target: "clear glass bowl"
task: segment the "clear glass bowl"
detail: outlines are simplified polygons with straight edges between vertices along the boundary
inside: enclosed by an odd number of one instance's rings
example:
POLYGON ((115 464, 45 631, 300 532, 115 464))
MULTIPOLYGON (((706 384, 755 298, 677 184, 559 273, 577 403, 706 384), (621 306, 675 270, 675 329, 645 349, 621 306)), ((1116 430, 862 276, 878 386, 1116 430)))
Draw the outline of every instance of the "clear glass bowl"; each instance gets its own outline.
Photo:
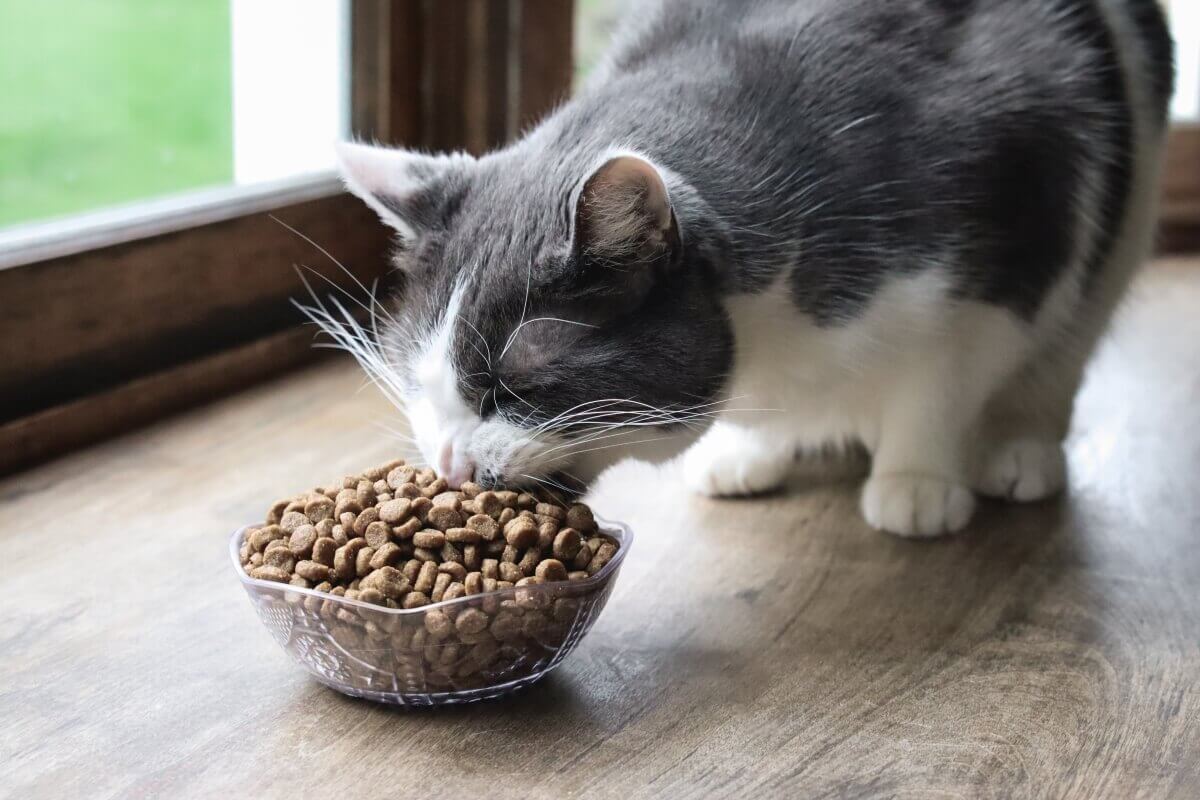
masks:
POLYGON ((466 596, 414 609, 391 609, 297 587, 248 577, 240 565, 239 551, 246 528, 236 531, 230 539, 229 552, 237 573, 258 615, 277 642, 319 682, 348 695, 403 706, 425 706, 470 702, 504 695, 535 682, 561 663, 586 634, 603 609, 634 535, 626 525, 597 519, 600 529, 621 544, 613 558, 595 575, 585 580, 549 583, 466 596))

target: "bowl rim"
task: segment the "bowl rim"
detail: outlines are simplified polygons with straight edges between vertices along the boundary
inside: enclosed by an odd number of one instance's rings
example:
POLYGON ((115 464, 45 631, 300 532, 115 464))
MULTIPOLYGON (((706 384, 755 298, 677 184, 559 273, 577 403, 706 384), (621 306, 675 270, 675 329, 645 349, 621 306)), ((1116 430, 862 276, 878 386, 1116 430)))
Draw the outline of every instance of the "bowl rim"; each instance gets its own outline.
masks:
POLYGON ((620 546, 615 555, 594 575, 580 581, 561 581, 518 587, 513 587, 454 598, 409 609, 395 609, 284 583, 252 578, 242 567, 240 556, 240 547, 246 531, 255 526, 245 525, 235 530, 229 539, 229 552, 236 573, 243 586, 286 591, 331 601, 349 606, 363 608, 382 614, 420 616, 431 610, 467 604, 484 597, 509 598, 519 592, 557 593, 559 587, 569 587, 573 590, 583 590, 595 588, 605 584, 621 565, 633 543, 634 535, 632 530, 627 524, 594 515, 599 531, 616 538, 620 546))

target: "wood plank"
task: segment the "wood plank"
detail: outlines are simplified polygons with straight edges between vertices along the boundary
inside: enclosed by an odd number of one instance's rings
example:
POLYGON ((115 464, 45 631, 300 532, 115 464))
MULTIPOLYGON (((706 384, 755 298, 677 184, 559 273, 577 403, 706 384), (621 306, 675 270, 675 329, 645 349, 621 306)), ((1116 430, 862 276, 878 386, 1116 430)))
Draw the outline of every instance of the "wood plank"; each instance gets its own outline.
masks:
POLYGON ((213 398, 232 393, 317 359, 330 351, 314 348, 314 330, 310 327, 293 327, 282 332, 128 382, 112 389, 38 412, 0 425, 0 476, 149 423, 175 412, 207 402, 213 398))
POLYGON ((569 96, 573 77, 573 43, 574 3, 560 0, 519 0, 519 49, 517 131, 527 130, 549 111, 569 96))
MULTIPOLYGON (((294 265, 307 264, 344 287, 350 281, 316 248, 263 212, 183 231, 140 240, 43 263, 0 271, 0 293, 6 309, 0 320, 0 421, 10 420, 116 386, 144 375, 294 326, 301 320, 288 301, 304 291, 294 265)), ((341 194, 280 209, 273 214, 327 249, 366 284, 385 275, 389 234, 370 210, 350 195, 341 194)))
POLYGON ((668 798, 813 796, 1191 798, 1200 795, 1200 497, 1200 428, 1189 424, 1200 401, 1200 271, 1195 260, 1162 265, 1144 275, 1119 326, 1090 373, 1069 447, 1071 491, 1061 500, 1022 507, 988 503, 965 536, 934 542, 907 542, 870 531, 856 515, 856 483, 810 469, 779 496, 747 501, 701 501, 686 495, 674 470, 630 463, 611 471, 591 493, 600 512, 630 522, 638 536, 605 613, 577 651, 546 681, 507 700, 408 714, 345 698, 315 684, 288 660, 257 621, 227 561, 226 536, 274 499, 402 452, 373 423, 398 417, 344 361, 328 363, 0 482, 0 507, 15 524, 0 528, 0 654, 0 786, 14 797, 214 797, 471 796, 668 798))
POLYGON ((1163 180, 1161 223, 1162 235, 1160 245, 1163 252, 1176 253, 1200 251, 1200 124, 1181 124, 1174 125, 1170 136, 1163 180))

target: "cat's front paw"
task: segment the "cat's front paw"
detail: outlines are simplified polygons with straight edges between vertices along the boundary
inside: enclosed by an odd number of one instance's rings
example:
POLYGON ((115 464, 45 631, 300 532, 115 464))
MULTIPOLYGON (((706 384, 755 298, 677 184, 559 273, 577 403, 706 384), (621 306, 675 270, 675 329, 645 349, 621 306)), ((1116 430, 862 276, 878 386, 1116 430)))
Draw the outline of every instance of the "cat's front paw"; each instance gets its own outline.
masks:
POLYGON ((1032 438, 1021 438, 1005 442, 993 451, 984 462, 977 480, 977 488, 981 493, 1018 502, 1032 502, 1046 498, 1062 490, 1066 482, 1066 465, 1061 445, 1055 440, 1032 438))
POLYGON ((711 497, 745 496, 765 492, 776 488, 784 482, 794 459, 794 452, 789 448, 769 447, 753 435, 733 427, 715 426, 684 454, 682 467, 685 484, 694 492, 711 497))
POLYGON ((886 474, 871 477, 864 486, 861 503, 862 512, 867 522, 874 528, 902 536, 928 538, 961 531, 967 525, 975 510, 975 499, 970 489, 953 482, 934 477, 916 474, 886 474))

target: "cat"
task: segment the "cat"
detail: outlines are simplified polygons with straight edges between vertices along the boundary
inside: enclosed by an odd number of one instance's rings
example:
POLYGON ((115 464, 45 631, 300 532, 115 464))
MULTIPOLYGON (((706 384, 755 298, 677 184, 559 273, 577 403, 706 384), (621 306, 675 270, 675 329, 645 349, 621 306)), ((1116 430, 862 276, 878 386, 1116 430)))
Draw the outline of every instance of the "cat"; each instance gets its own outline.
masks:
POLYGON ((780 487, 799 452, 856 442, 872 455, 859 507, 870 526, 904 536, 934 536, 963 530, 981 494, 1024 502, 1049 497, 1065 486, 1064 438, 1086 362, 1153 239, 1156 192, 1174 78, 1172 40, 1161 9, 1149 0, 669 0, 629 21, 603 63, 575 95, 512 145, 478 158, 463 154, 432 155, 349 142, 338 146, 343 181, 397 231, 399 287, 377 310, 378 334, 322 316, 410 419, 419 451, 455 485, 471 480, 485 486, 557 481, 649 441, 680 436, 686 485, 707 496, 753 495, 780 487))

